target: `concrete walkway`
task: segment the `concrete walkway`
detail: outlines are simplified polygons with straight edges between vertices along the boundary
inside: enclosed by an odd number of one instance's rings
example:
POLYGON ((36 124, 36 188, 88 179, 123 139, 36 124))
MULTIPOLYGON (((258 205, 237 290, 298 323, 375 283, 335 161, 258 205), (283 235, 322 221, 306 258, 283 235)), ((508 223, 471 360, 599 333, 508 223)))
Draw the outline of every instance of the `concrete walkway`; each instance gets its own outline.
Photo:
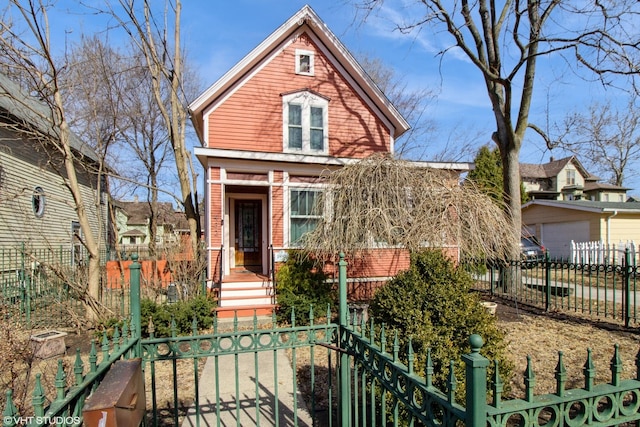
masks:
POLYGON ((208 358, 200 378, 199 389, 200 416, 197 416, 195 406, 190 409, 182 424, 183 427, 200 426, 312 426, 312 419, 299 392, 296 408, 294 404, 294 396, 293 373, 290 361, 284 350, 278 350, 275 355, 273 351, 254 352, 221 356, 208 358), (218 404, 216 397, 216 387, 219 391, 218 404), (238 374, 238 385, 236 386, 236 369, 238 374))

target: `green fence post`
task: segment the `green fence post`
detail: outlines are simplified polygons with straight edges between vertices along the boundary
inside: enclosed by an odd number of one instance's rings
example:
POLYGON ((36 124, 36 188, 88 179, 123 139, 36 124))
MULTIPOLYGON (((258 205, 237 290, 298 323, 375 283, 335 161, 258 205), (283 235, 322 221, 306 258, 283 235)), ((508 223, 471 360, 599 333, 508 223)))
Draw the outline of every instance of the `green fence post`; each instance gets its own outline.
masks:
POLYGON ((131 326, 131 330, 135 332, 135 336, 138 340, 135 357, 141 357, 141 318, 140 295, 140 285, 141 265, 138 261, 138 254, 132 254, 131 258, 133 262, 129 267, 130 275, 130 300, 131 326))
POLYGON ((340 253, 339 258, 339 323, 340 330, 339 345, 342 350, 340 354, 340 396, 341 418, 341 426, 351 426, 350 407, 349 382, 349 362, 348 355, 345 350, 345 346, 342 340, 345 336, 345 330, 348 326, 347 286, 347 277, 346 270, 347 264, 344 253, 340 253))
MULTIPOLYGON (((549 260, 549 253, 545 249, 544 267, 545 265, 545 291, 546 289, 545 296, 545 311, 549 311, 550 307, 551 297, 551 264, 549 260)), ((556 289, 556 296, 557 294, 557 287, 556 289)))
POLYGON ((630 293, 631 271, 631 255, 628 246, 625 250, 624 281, 624 291, 623 295, 624 301, 623 307, 624 313, 623 313, 625 325, 628 329, 630 322, 631 311, 630 304, 630 293))
POLYGON ((478 353, 484 343, 482 338, 477 333, 470 336, 469 341, 471 348, 471 354, 461 356, 466 366, 466 404, 465 427, 487 427, 487 405, 486 401, 487 391, 487 368, 489 364, 489 360, 478 353))

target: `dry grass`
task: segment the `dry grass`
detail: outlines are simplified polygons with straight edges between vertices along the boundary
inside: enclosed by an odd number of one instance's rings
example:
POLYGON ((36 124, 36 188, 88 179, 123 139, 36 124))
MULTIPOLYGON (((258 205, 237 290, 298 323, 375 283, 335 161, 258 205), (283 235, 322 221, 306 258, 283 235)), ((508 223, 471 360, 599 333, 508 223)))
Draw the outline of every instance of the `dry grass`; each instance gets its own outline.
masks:
POLYGON ((536 382, 534 390, 536 395, 556 392, 555 368, 558 361, 558 352, 563 351, 563 362, 567 372, 566 389, 579 388, 584 386, 583 368, 587 358, 587 349, 591 350, 596 372, 596 383, 605 383, 611 380, 610 363, 614 353, 614 346, 618 344, 623 365, 623 378, 635 378, 636 374, 635 359, 640 347, 640 337, 636 329, 623 330, 623 328, 601 323, 595 318, 591 319, 575 316, 547 315, 518 310, 513 306, 500 304, 497 313, 500 326, 506 331, 510 358, 515 363, 515 374, 512 383, 512 397, 524 397, 524 372, 527 366, 527 356, 531 357, 536 382))

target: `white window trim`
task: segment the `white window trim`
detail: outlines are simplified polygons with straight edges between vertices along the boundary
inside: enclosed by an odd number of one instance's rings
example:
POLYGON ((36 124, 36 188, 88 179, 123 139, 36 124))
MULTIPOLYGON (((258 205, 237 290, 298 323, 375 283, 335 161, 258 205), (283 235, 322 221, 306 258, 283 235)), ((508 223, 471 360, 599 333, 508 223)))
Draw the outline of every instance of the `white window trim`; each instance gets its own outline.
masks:
POLYGON ((295 73, 299 75, 314 76, 314 60, 315 52, 307 50, 297 49, 295 51, 295 73), (300 66, 302 56, 309 56, 309 71, 307 72, 301 71, 300 66))
MULTIPOLYGON (((283 205, 285 222, 283 224, 283 234, 285 247, 290 248, 298 248, 300 247, 291 241, 292 236, 291 229, 291 191, 314 191, 323 193, 326 195, 329 188, 323 184, 313 184, 311 185, 306 185, 302 186, 296 185, 285 185, 283 188, 283 205)), ((326 198, 321 215, 321 217, 326 217, 331 214, 331 205, 330 200, 326 198)))
POLYGON ((44 216, 46 207, 46 200, 45 193, 44 189, 40 186, 36 186, 33 191, 31 200, 32 210, 36 218, 41 218, 44 216))
POLYGON ((312 93, 309 91, 303 91, 283 96, 283 152, 288 153, 298 153, 322 155, 327 155, 329 151, 328 146, 328 134, 329 130, 328 117, 328 100, 312 93), (302 105, 302 149, 289 148, 289 103, 302 105), (323 112, 323 150, 312 150, 310 146, 311 141, 310 112, 310 107, 322 108, 323 112))

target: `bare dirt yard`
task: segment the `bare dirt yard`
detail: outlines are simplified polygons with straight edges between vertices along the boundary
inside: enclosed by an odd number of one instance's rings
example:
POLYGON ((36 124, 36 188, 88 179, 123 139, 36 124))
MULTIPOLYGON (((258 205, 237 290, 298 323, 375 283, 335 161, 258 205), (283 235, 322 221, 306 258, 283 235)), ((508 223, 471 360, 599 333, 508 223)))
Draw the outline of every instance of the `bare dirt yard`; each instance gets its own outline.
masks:
POLYGON ((497 316, 499 325, 505 330, 511 359, 515 365, 515 374, 512 383, 512 395, 507 397, 523 397, 525 388, 524 383, 524 372, 527 366, 527 356, 531 357, 536 382, 534 390, 535 394, 555 393, 556 389, 555 370, 558 360, 558 352, 562 351, 564 365, 567 371, 567 380, 566 389, 581 388, 585 384, 583 368, 587 359, 587 351, 590 350, 596 370, 596 383, 602 383, 611 381, 610 363, 614 353, 615 344, 619 345, 620 356, 623 363, 622 378, 636 378, 636 358, 640 348, 640 331, 637 327, 627 328, 577 314, 550 313, 498 301, 497 316))

